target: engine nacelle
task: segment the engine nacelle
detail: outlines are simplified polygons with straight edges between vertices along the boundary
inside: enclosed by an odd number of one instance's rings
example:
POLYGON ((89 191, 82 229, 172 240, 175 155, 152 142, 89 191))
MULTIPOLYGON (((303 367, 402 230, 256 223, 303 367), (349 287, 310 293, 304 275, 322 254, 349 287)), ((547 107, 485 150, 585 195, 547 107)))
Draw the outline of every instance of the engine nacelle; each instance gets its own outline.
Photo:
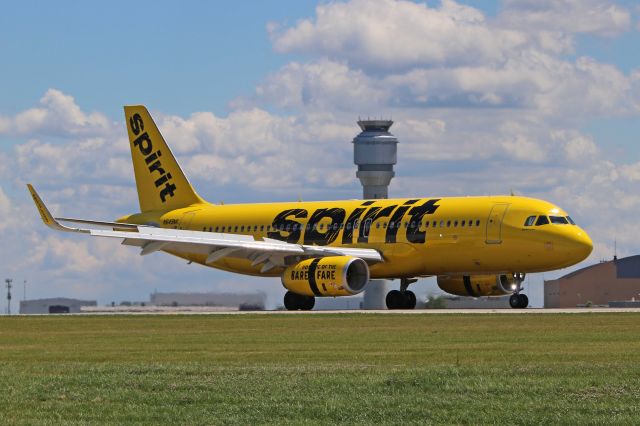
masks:
POLYGON ((350 296, 362 292, 369 281, 369 268, 365 261, 357 257, 341 256, 307 259, 287 268, 282 275, 282 284, 287 290, 301 295, 314 296, 350 296))
POLYGON ((470 296, 474 297, 485 296, 498 296, 513 293, 512 285, 516 284, 512 275, 465 275, 463 276, 438 276, 437 281, 439 288, 448 293, 461 296, 470 296))

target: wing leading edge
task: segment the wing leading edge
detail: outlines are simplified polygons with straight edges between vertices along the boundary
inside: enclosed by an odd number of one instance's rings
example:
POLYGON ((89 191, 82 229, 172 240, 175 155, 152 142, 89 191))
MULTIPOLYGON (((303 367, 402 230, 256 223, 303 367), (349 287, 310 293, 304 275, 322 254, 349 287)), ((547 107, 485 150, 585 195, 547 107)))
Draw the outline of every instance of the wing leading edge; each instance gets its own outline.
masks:
POLYGON ((205 264, 211 264, 226 257, 250 259, 253 266, 262 265, 260 272, 264 273, 276 267, 285 267, 285 258, 289 256, 314 257, 339 256, 351 256, 361 258, 369 264, 383 262, 382 256, 377 250, 369 249, 300 245, 267 238, 256 240, 252 235, 242 235, 171 229, 132 224, 94 221, 81 219, 54 218, 31 184, 27 184, 28 188, 44 223, 50 228, 61 231, 85 233, 93 236, 123 239, 123 244, 140 247, 142 256, 161 250, 174 252, 207 255, 205 264), (72 227, 61 225, 61 221, 104 227, 112 229, 98 229, 87 227, 72 227))

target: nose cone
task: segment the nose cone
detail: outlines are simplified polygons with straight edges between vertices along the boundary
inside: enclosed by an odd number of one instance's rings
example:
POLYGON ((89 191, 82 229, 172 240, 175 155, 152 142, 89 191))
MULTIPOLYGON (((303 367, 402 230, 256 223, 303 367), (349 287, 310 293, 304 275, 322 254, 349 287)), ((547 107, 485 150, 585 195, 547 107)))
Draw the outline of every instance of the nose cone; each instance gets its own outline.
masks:
POLYGON ((575 262, 577 263, 587 258, 591 253, 593 249, 593 244, 591 239, 587 233, 580 228, 575 227, 578 228, 573 230, 569 238, 570 240, 570 246, 575 256, 575 262))

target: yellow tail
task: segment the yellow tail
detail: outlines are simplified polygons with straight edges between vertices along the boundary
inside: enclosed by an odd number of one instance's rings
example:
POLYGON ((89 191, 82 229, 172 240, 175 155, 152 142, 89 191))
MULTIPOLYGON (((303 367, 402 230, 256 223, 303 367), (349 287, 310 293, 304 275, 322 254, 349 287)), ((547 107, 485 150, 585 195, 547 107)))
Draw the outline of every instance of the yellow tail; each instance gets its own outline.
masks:
POLYGON ((146 108, 140 105, 138 106, 124 106, 135 177, 141 212, 157 210, 170 210, 205 202, 194 190, 187 179, 146 108))

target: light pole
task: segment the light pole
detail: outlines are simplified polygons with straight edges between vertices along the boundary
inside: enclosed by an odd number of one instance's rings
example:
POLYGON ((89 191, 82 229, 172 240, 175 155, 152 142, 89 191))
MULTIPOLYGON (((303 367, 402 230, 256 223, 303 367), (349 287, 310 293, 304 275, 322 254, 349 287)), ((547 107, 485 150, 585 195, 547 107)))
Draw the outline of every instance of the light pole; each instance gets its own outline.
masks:
POLYGON ((11 316, 11 304, 10 306, 11 300, 11 295, 12 281, 14 281, 10 278, 6 278, 8 279, 5 279, 7 290, 7 314, 11 316))

